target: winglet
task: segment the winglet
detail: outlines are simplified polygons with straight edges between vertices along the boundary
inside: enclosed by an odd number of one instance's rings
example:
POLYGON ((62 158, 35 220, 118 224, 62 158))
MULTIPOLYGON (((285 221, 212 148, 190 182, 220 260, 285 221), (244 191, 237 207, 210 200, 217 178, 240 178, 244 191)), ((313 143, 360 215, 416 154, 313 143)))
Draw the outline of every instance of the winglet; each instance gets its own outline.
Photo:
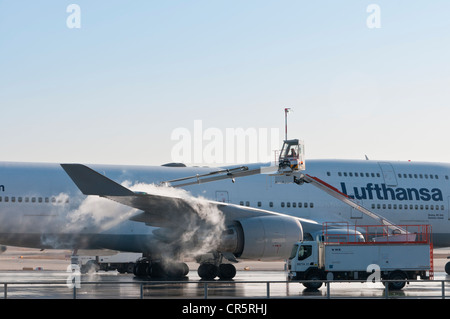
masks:
POLYGON ((81 191, 84 195, 112 196, 124 196, 135 195, 132 191, 113 181, 101 174, 84 165, 80 164, 61 164, 61 166, 81 191))

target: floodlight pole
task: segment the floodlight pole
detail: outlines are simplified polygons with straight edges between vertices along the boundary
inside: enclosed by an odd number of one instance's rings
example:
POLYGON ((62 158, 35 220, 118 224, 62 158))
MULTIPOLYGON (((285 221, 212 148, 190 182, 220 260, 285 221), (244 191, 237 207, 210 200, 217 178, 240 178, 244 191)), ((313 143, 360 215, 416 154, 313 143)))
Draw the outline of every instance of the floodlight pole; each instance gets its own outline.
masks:
POLYGON ((290 108, 286 108, 284 109, 285 111, 285 140, 287 140, 287 115, 291 109, 290 108))

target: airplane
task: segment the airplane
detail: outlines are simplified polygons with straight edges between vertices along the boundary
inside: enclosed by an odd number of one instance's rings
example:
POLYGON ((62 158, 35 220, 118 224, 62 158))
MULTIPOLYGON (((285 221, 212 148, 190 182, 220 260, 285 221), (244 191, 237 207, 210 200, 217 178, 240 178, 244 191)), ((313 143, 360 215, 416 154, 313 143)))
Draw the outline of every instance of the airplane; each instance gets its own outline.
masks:
MULTIPOLYGON (((24 163, 0 162, 0 244, 45 249, 92 249, 105 249, 143 253, 144 257, 136 263, 135 276, 186 276, 188 271, 181 259, 186 256, 194 257, 200 264, 198 271, 201 278, 233 278, 236 273, 233 263, 245 259, 262 260, 284 260, 289 256, 292 244, 305 238, 316 238, 323 230, 323 222, 345 222, 358 225, 369 225, 376 222, 366 215, 307 183, 298 186, 292 183, 277 183, 277 176, 270 174, 257 174, 236 179, 231 177, 246 174, 246 170, 263 166, 268 164, 252 164, 243 169, 228 167, 219 169, 225 178, 207 184, 201 183, 199 177, 206 176, 214 180, 219 168, 191 167, 175 163, 158 166, 95 165, 47 163, 24 163), (177 188, 164 186, 167 181, 184 181, 186 176, 195 176, 198 182, 177 188)), ((344 195, 399 225, 428 224, 432 226, 434 247, 450 247, 450 164, 440 163, 375 161, 371 160, 314 160, 310 159, 304 172, 323 180, 344 195)), ((337 228, 336 233, 349 231, 337 228)), ((449 262, 445 267, 448 274, 450 267, 449 262)))

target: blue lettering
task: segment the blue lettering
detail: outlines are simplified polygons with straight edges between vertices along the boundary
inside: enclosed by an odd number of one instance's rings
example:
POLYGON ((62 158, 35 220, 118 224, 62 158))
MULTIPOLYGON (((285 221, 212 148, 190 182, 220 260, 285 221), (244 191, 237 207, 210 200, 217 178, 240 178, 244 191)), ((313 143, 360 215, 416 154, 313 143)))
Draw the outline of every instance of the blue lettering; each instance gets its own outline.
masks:
POLYGON ((377 184, 369 183, 364 187, 353 187, 353 194, 349 194, 345 182, 340 183, 342 192, 353 199, 364 200, 368 199, 387 200, 410 201, 414 200, 419 201, 443 201, 443 195, 441 190, 437 188, 433 188, 431 191, 426 188, 422 188, 418 189, 414 188, 403 188, 399 187, 393 188, 389 187, 385 184, 377 184))
POLYGON ((396 198, 394 189, 385 186, 387 185, 383 184, 382 183, 382 188, 385 201, 386 200, 395 200, 396 198))
POLYGON ((367 199, 366 194, 366 190, 365 188, 361 188, 362 195, 361 193, 361 196, 358 192, 358 188, 353 189, 355 190, 355 198, 360 200, 363 199, 367 199))
POLYGON ((4 185, 0 185, 0 191, 5 192, 5 186, 4 185))
POLYGON ((397 188, 396 191, 396 199, 400 201, 407 200, 408 200, 408 196, 406 190, 402 188, 397 188))
POLYGON ((342 193, 343 193, 348 196, 352 199, 354 199, 354 196, 347 193, 347 191, 345 183, 341 182, 341 187, 342 193))
POLYGON ((412 194, 414 193, 415 200, 420 200, 419 193, 420 192, 416 189, 412 188, 408 188, 407 190, 408 194, 408 200, 413 200, 413 198, 412 194))
POLYGON ((424 188, 421 188, 419 191, 421 196, 421 200, 425 201, 429 201, 431 199, 431 195, 429 194, 429 190, 424 188))
POLYGON ((431 194, 433 201, 443 201, 443 195, 440 189, 436 188, 431 189, 432 195, 431 194))

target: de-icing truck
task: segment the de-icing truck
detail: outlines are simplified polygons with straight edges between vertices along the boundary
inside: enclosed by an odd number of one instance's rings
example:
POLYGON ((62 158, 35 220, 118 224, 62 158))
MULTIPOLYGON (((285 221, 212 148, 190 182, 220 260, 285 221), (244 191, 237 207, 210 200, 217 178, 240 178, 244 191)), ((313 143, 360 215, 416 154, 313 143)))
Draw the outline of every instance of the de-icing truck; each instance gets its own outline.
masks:
POLYGON ((431 226, 427 225, 402 226, 406 231, 400 234, 387 234, 385 226, 358 226, 358 231, 350 232, 346 235, 342 236, 331 235, 332 231, 328 232, 330 225, 324 225, 323 236, 315 241, 304 241, 294 244, 291 255, 288 261, 289 279, 301 281, 305 287, 312 289, 320 288, 323 280, 355 280, 363 282, 367 280, 377 279, 388 280, 383 284, 388 284, 389 289, 398 290, 402 289, 408 280, 419 279, 433 279, 433 248, 431 238, 431 226))

